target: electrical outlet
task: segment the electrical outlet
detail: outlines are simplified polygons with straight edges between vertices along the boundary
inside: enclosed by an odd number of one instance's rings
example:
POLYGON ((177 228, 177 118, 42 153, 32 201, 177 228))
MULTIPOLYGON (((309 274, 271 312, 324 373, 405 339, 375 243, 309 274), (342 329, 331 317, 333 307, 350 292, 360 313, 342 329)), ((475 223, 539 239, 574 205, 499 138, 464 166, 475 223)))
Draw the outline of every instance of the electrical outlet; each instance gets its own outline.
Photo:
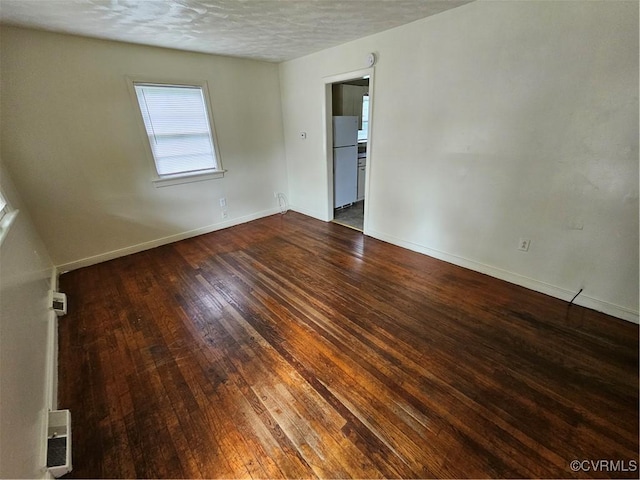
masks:
POLYGON ((221 213, 222 220, 223 219, 229 218, 228 217, 228 212, 225 210, 224 209, 221 213))
POLYGON ((519 241, 518 246, 518 250, 523 251, 528 251, 530 246, 530 239, 526 239, 520 238, 519 241))
POLYGON ((219 203, 221 207, 225 207, 227 204, 226 198, 225 197, 221 197, 219 201, 219 203))

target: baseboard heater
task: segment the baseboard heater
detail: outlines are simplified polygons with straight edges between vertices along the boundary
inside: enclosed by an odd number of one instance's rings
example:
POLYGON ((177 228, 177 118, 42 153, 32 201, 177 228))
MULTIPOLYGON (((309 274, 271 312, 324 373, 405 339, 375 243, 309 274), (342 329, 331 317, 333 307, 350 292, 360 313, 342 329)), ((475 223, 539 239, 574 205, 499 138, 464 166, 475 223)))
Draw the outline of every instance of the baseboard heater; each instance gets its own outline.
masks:
POLYGON ((71 451, 71 415, 69 410, 55 410, 49 412, 48 417, 47 442, 47 470, 55 477, 59 477, 71 471, 72 470, 71 451))

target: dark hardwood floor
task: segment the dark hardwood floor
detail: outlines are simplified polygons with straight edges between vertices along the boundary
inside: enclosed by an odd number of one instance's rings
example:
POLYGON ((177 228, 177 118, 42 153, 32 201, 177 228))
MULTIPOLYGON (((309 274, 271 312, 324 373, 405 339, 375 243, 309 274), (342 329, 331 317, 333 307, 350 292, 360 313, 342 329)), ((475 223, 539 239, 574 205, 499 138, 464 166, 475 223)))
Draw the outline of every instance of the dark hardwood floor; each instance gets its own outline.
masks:
POLYGON ((73 477, 164 478, 339 478, 536 477, 540 478, 637 477, 638 447, 638 326, 369 238, 353 230, 289 212, 61 275, 61 288, 69 297, 69 315, 60 319, 59 406, 73 411, 73 477), (614 463, 581 464, 587 471, 572 472, 571 460, 610 460, 614 463))

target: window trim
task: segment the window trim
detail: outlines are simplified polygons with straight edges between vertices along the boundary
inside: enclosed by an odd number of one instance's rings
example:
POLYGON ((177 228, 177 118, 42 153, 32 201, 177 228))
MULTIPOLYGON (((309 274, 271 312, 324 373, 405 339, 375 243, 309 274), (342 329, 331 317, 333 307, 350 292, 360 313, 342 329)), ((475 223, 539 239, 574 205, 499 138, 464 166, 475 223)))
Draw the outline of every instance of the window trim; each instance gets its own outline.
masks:
POLYGON ((138 126, 142 136, 146 155, 150 163, 152 175, 151 181, 155 187, 162 187, 204 181, 223 177, 226 171, 223 166, 218 143, 207 80, 179 79, 161 79, 137 75, 128 75, 125 77, 137 120, 138 126), (203 95, 216 162, 216 168, 192 172, 186 172, 164 175, 159 175, 146 129, 135 89, 136 84, 182 87, 197 87, 201 89, 203 95))

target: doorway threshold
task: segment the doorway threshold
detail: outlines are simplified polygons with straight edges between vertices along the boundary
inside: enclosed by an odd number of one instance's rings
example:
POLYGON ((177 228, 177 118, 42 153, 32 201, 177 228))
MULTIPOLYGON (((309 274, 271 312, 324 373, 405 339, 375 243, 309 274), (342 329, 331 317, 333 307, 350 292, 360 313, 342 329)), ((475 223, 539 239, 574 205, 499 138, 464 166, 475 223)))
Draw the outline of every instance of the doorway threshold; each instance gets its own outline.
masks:
POLYGON ((364 202, 362 199, 347 207, 336 209, 334 211, 334 217, 333 222, 353 229, 361 232, 363 231, 364 215, 364 202))
POLYGON ((339 221, 334 219, 332 222, 338 225, 346 227, 359 232, 363 234, 363 230, 347 223, 339 221))

